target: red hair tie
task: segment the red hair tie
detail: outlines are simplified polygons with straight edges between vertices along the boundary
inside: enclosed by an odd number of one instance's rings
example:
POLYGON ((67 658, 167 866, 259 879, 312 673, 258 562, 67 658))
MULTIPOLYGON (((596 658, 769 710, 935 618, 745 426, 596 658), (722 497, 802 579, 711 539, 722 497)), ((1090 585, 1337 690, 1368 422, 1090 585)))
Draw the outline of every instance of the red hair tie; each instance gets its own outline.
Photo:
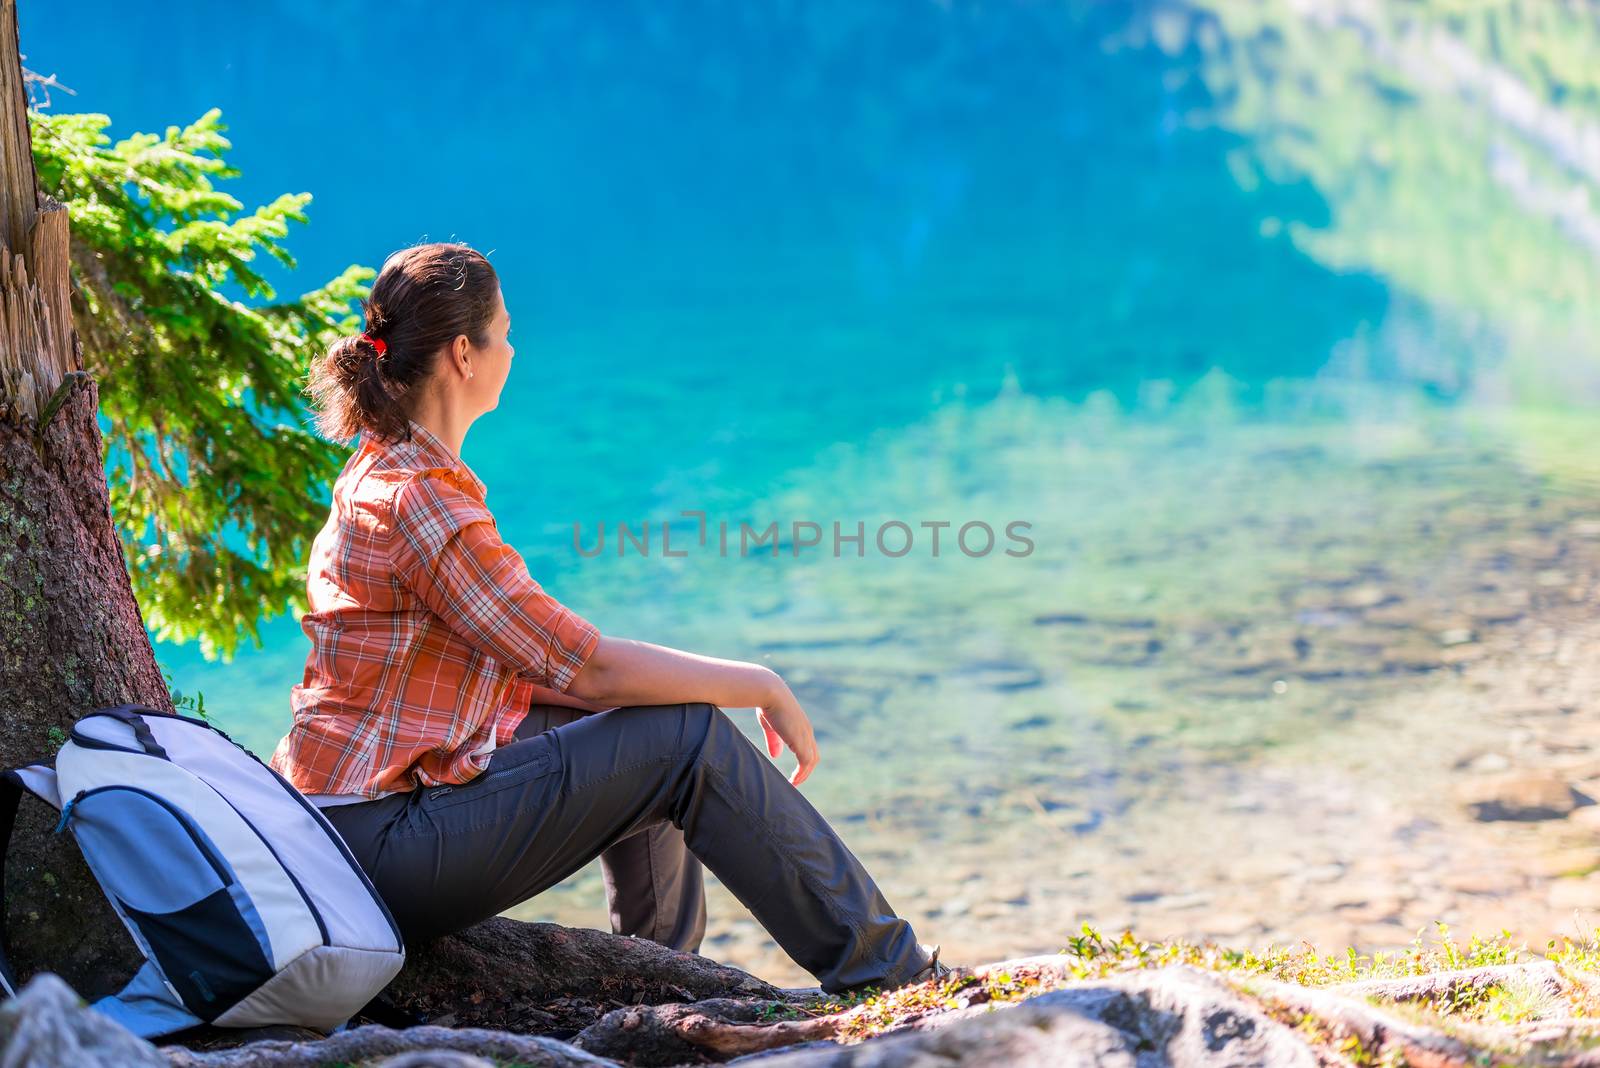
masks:
POLYGON ((381 339, 375 338, 364 332, 361 337, 373 346, 380 357, 384 355, 387 347, 385 342, 381 339))

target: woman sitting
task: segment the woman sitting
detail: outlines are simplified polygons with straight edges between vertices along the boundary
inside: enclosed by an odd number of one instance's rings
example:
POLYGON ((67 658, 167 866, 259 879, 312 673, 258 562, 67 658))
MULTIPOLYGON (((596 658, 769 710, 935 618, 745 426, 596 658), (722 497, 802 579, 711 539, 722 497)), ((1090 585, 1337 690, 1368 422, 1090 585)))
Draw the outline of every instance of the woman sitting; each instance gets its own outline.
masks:
POLYGON ((311 388, 326 435, 360 443, 336 480, 329 518, 312 545, 303 629, 312 642, 303 681, 292 690, 293 724, 273 755, 272 764, 324 810, 384 898, 408 941, 455 931, 529 899, 600 856, 613 930, 697 952, 705 926, 702 860, 826 992, 899 985, 948 971, 894 912, 860 862, 798 789, 819 760, 810 721, 785 682, 766 666, 709 657, 606 635, 545 592, 498 533, 481 482, 459 457, 469 427, 498 404, 513 356, 508 315, 496 273, 483 256, 461 244, 424 244, 389 257, 365 303, 366 332, 337 342, 313 367, 311 388), (748 741, 719 706, 755 708, 772 757, 786 744, 798 761, 789 779, 748 741))

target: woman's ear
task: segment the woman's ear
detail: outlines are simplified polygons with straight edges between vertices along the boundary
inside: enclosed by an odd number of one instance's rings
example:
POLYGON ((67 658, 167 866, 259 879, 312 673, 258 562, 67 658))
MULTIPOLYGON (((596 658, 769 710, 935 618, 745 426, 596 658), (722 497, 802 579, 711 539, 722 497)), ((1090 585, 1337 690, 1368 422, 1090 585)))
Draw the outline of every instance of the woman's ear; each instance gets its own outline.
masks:
POLYGON ((451 352, 452 363, 464 377, 472 377, 471 362, 467 355, 471 346, 470 339, 464 334, 456 337, 452 343, 451 352))

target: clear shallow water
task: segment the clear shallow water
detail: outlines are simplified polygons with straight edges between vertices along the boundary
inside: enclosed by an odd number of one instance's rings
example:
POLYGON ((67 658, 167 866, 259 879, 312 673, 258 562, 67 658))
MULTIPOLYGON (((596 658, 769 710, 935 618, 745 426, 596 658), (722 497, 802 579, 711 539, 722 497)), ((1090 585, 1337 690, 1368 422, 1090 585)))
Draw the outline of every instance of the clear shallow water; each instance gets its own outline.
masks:
MULTIPOLYGON (((111 113, 118 135, 189 120, 216 104, 230 124, 246 204, 309 188, 312 224, 295 237, 303 286, 418 239, 463 238, 492 254, 516 322, 517 359, 500 409, 475 426, 465 448, 505 532, 543 584, 608 632, 774 664, 792 681, 817 723, 825 760, 806 791, 910 901, 923 890, 907 841, 995 842, 1010 868, 1055 870, 1055 850, 1020 860, 995 823, 1047 813, 1077 842, 1109 833, 1193 761, 1229 762, 1348 734, 1352 720, 1456 669, 1552 566, 1513 546, 1582 519, 1594 498, 1596 215, 1598 103, 1582 74, 1600 29, 1511 4, 1515 28, 1431 18, 1412 5, 1170 4, 479 5, 470 21, 425 4, 267 4, 215 26, 182 4, 133 24, 115 8, 21 2, 26 62, 79 90, 55 106, 111 113), (730 523, 867 523, 868 557, 690 555, 666 558, 575 553, 572 525, 674 520, 687 508, 730 523), (878 554, 869 533, 885 521, 1029 522, 1030 555, 878 554), (1026 784, 1032 804, 984 807, 1026 784)), ((243 742, 265 753, 283 730, 307 644, 291 618, 265 625, 263 647, 220 665, 168 644, 157 655, 243 742)), ((593 873, 533 911, 602 923, 593 873)))

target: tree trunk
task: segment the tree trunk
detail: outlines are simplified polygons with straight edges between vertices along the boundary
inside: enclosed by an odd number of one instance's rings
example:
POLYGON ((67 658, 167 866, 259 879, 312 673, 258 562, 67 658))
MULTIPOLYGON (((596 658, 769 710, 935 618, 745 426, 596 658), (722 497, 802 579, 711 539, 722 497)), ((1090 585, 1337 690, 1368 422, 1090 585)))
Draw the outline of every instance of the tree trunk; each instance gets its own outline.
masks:
MULTIPOLYGON (((9 767, 52 755, 75 718, 92 708, 134 700, 170 710, 170 700, 136 604, 109 506, 94 384, 82 371, 81 350, 70 317, 68 214, 63 206, 37 193, 18 44, 16 0, 0 0, 0 693, 5 697, 0 766, 9 767)), ((69 839, 52 836, 43 805, 25 804, 6 868, 8 947, 20 978, 37 968, 58 971, 85 994, 102 993, 130 975, 139 958, 69 839)))

